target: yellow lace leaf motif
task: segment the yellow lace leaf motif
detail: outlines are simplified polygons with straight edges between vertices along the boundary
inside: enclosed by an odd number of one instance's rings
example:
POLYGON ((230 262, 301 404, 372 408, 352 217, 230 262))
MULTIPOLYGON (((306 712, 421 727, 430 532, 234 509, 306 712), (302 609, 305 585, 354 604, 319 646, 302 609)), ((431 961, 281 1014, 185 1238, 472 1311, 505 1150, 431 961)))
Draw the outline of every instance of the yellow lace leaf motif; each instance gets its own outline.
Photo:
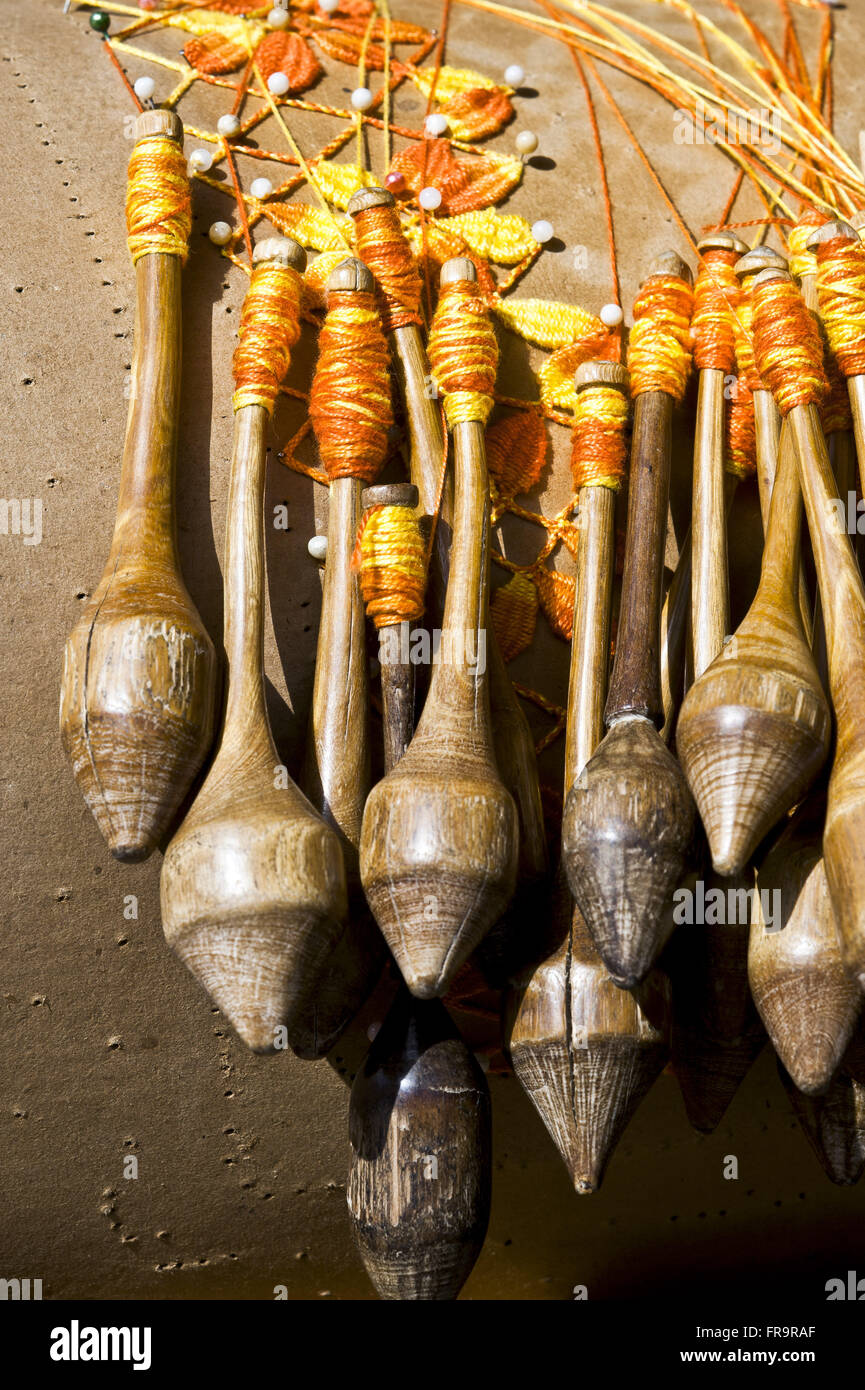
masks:
MULTIPOLYGON (((443 103, 458 95, 477 88, 491 89, 501 85, 491 79, 471 70, 442 66, 435 81, 435 98, 437 102, 443 103)), ((424 96, 428 98, 432 89, 435 72, 434 68, 414 69, 410 74, 411 79, 424 96)), ((502 86, 502 90, 510 96, 512 89, 502 86)))
POLYGON ((598 332, 591 326, 586 336, 552 353, 542 364, 537 373, 542 401, 547 407, 574 410, 576 397, 573 375, 582 363, 593 358, 609 359, 615 350, 616 338, 597 320, 598 332))
POLYGON ((314 169, 314 177, 325 199, 343 210, 347 209, 352 194, 362 187, 376 186, 377 180, 373 174, 355 164, 339 164, 324 160, 317 164, 314 169))
POLYGON ((305 247, 321 252, 336 249, 342 245, 335 231, 332 218, 319 209, 303 203, 277 202, 264 202, 262 210, 275 227, 284 234, 292 237, 305 247))
POLYGON ((511 300, 498 301, 494 306, 496 314, 512 330, 530 342, 544 348, 551 349, 569 346, 579 338, 598 335, 607 336, 607 330, 598 318, 580 307, 538 299, 511 300))
POLYGON ((234 15, 214 10, 190 9, 166 17, 164 21, 167 25, 178 28, 185 32, 198 36, 218 31, 228 40, 236 43, 246 49, 250 46, 254 48, 268 31, 266 25, 258 21, 252 20, 245 21, 234 15))
POLYGON ((442 231, 455 230, 469 248, 477 254, 498 264, 510 266, 518 264, 527 256, 538 250, 538 244, 527 221, 517 214, 501 214, 489 208, 459 214, 442 220, 437 224, 442 231))

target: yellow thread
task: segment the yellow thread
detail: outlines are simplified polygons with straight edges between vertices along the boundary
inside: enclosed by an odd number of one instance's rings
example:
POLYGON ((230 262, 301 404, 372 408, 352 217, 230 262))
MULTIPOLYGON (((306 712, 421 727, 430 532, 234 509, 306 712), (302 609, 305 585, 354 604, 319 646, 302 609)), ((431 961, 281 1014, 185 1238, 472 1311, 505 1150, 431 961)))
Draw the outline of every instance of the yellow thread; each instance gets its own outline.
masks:
POLYGON ((414 510, 402 505, 383 505, 368 509, 361 521, 353 564, 359 576, 361 590, 368 614, 378 629, 407 621, 415 621, 423 615, 426 574, 426 547, 414 510))
POLYGON ((495 314, 510 328, 529 341, 541 347, 550 349, 570 346, 579 338, 601 335, 608 333, 600 319, 580 307, 537 299, 498 301, 494 307, 495 314))
POLYGON ((629 418, 629 400, 623 390, 601 384, 581 389, 576 395, 571 463, 575 488, 579 489, 586 486, 603 486, 616 491, 624 478, 626 452, 625 435, 629 418))
POLYGON ((129 162, 126 213, 129 250, 134 264, 145 255, 159 253, 177 256, 184 265, 188 256, 188 241, 191 229, 191 196, 185 157, 177 142, 165 133, 145 136, 136 142, 129 162))
POLYGON ((492 408, 498 358, 498 349, 494 331, 476 282, 461 280, 443 286, 429 336, 428 352, 435 382, 443 395, 448 425, 453 429, 457 424, 473 421, 486 422, 492 408))
POLYGON ((266 262, 254 266, 241 314, 238 345, 234 354, 233 365, 236 387, 233 397, 234 411, 253 404, 262 406, 272 414, 281 384, 289 369, 292 350, 300 335, 301 276, 293 268, 272 262, 266 262))
POLYGON ((651 391, 663 391, 680 402, 684 396, 691 364, 691 344, 690 321, 693 304, 693 293, 690 285, 677 276, 655 275, 647 280, 634 303, 634 322, 629 341, 628 361, 633 395, 651 391))

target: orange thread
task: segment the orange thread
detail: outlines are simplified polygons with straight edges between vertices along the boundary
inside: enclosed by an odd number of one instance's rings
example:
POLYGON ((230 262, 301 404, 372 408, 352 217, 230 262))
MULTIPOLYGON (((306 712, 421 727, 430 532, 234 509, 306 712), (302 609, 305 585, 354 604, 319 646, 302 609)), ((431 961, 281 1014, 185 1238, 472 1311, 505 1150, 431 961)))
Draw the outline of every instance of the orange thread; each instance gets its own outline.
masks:
POLYGON ((733 268, 740 255, 736 250, 724 248, 708 248, 702 255, 702 262, 695 285, 692 324, 694 366, 700 370, 711 369, 730 374, 735 367, 735 316, 741 296, 738 281, 733 268))
POLYGON ((821 316, 832 352, 845 378, 865 373, 865 247, 861 240, 839 236, 820 244, 817 249, 817 284, 821 316))
POLYGON ((744 377, 740 376, 737 381, 735 392, 727 403, 725 413, 725 469, 741 479, 756 475, 757 466, 756 437, 756 423, 752 391, 744 377))
POLYGON ((355 237, 357 253, 373 273, 381 291, 383 303, 382 312, 383 327, 386 333, 409 324, 422 325, 421 308, 422 282, 418 268, 402 229, 398 213, 393 206, 376 206, 360 210, 355 216, 355 237))
POLYGON ((490 318, 475 281, 458 280, 442 286, 428 342, 428 355, 436 383, 444 398, 446 417, 450 427, 469 420, 486 421, 492 408, 498 362, 498 346, 490 318))
POLYGON ((574 486, 577 491, 586 486, 604 486, 617 490, 625 476, 626 452, 626 434, 629 412, 629 403, 625 392, 615 387, 597 385, 584 387, 577 392, 572 443, 571 464, 574 486))
POLYGON ((309 411, 328 478, 353 477, 371 483, 376 478, 387 453, 388 432, 392 423, 389 355, 374 294, 354 291, 330 291, 328 298, 328 313, 321 331, 319 358, 311 390, 309 411))
POLYGON ((301 276, 293 268, 276 262, 263 262, 254 266, 241 314, 238 344, 233 357, 235 388, 233 403, 235 412, 245 405, 259 404, 272 413, 283 380, 289 369, 292 350, 300 335, 301 276))
POLYGON ((357 573, 368 616, 373 620, 377 629, 417 620, 423 616, 426 578, 426 549, 415 512, 407 506, 382 504, 368 509, 361 519, 351 567, 357 573))
POLYGON ((799 405, 820 403, 826 391, 822 341, 815 317, 807 309, 793 281, 777 278, 754 286, 754 347, 758 370, 775 397, 782 416, 799 405))
POLYGON ((632 396, 651 391, 663 391, 678 401, 683 400, 691 364, 691 339, 690 324, 693 307, 693 292, 691 286, 679 276, 655 275, 646 280, 634 303, 634 323, 630 337, 628 360, 632 396))

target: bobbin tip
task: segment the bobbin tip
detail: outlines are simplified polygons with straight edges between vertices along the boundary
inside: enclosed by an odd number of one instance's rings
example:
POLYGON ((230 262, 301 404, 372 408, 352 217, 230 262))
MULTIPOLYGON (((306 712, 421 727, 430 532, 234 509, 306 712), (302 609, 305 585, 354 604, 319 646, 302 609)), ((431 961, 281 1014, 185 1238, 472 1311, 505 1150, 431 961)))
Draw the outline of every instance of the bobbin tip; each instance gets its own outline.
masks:
POLYGON ((380 206, 389 207, 395 207, 395 198, 387 189, 377 186, 358 189, 351 196, 347 205, 347 211, 350 216, 354 216, 367 209, 380 206))
POLYGON ((657 257, 650 265, 647 275, 646 280, 660 275, 677 277, 689 284, 693 284, 693 276, 690 266, 674 250, 667 250, 657 257))
POLYGON ((706 251, 714 249, 723 249, 736 252, 739 257, 749 250, 747 243, 733 233, 724 231, 718 231, 706 235, 697 242, 697 249, 701 254, 706 251))
POLYGON ((602 385, 627 390, 628 374, 625 366, 606 360, 596 359, 584 362, 577 368, 574 378, 575 389, 579 392, 583 388, 591 386, 602 385))
POLYGON ((841 238, 851 241, 860 241, 860 235, 856 228, 847 221, 840 219, 834 219, 817 228, 808 238, 806 245, 806 250, 814 252, 820 246, 829 241, 841 238))
POLYGON ((857 232, 861 233, 865 227, 865 208, 853 214, 850 219, 850 224, 857 232))
POLYGON ((477 272, 473 261, 466 257, 454 257, 445 262, 441 268, 440 281, 441 286, 462 281, 477 282, 477 272))
POLYGON ((784 271, 788 271, 788 262, 786 257, 780 252, 770 247, 757 247, 749 250, 737 261, 734 267, 734 272, 739 278, 771 268, 776 268, 784 271))
POLYGON ((253 264, 258 265, 267 262, 275 262, 302 273, 306 269, 307 257, 304 248, 294 239, 287 237, 272 237, 257 243, 253 251, 253 264))
POLYGON ((402 506, 415 510, 419 504, 419 495, 418 488, 412 483, 391 483, 371 486, 362 490, 361 495, 361 506, 363 510, 378 506, 402 506))
POLYGON ((779 267, 769 267, 758 274, 755 278, 753 283, 755 288, 768 283, 778 280, 792 282, 794 277, 787 271, 779 267))
POLYGON ((135 141, 155 135, 166 135, 182 145, 184 134, 183 122, 175 111, 162 108, 156 108, 142 111, 136 118, 134 128, 135 141))
POLYGON ((375 286, 373 275, 365 264, 356 257, 348 257, 336 265, 329 275, 326 286, 328 291, 350 291, 362 293, 373 293, 375 286))

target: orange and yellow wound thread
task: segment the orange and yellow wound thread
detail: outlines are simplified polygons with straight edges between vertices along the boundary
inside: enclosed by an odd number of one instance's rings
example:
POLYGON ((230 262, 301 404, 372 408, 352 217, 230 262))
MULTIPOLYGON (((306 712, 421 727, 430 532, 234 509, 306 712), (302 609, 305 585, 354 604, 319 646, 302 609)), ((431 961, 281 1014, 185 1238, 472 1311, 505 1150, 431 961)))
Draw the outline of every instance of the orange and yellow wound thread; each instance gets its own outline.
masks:
POLYGON ((752 390, 744 377, 740 376, 737 381, 735 390, 725 407, 725 470, 740 479, 756 475, 757 466, 756 423, 752 390))
POLYGON ((797 287, 788 279, 772 279, 754 287, 754 348, 758 369, 768 389, 772 391, 781 414, 786 416, 795 406, 821 403, 827 388, 823 364, 823 346, 815 316, 807 309, 797 287))
POLYGON ((320 334, 319 357, 310 394, 309 414, 317 439, 322 462, 329 478, 352 477, 371 484, 379 473, 388 449, 388 432, 393 422, 390 377, 390 357, 374 293, 347 291, 329 291, 327 315, 320 334))
POLYGON ((736 250, 717 247, 705 249, 694 289, 694 303, 691 323, 694 365, 700 370, 717 370, 729 375, 734 369, 736 360, 735 323, 741 296, 741 289, 733 268, 740 255, 736 250))
POLYGON ((630 336, 628 358, 632 397, 652 390, 664 392, 680 402, 684 397, 691 365, 691 317, 693 309, 693 290, 686 281, 677 276, 657 275, 649 278, 638 294, 634 304, 634 323, 630 336))
POLYGON ((300 318, 303 283, 298 271, 277 262, 264 262, 254 265, 241 313, 238 344, 233 357, 234 388, 233 405, 235 412, 247 405, 261 405, 272 415, 281 385, 289 369, 292 351, 300 335, 300 318))
POLYGON ((357 573, 367 613, 378 629, 420 619, 424 612, 426 577, 426 547, 415 512, 410 506, 385 504, 368 509, 361 519, 352 565, 357 573))
POLYGON ((827 392, 819 407, 823 430, 826 435, 854 429, 849 394, 846 378, 840 371, 836 360, 831 351, 824 351, 824 365, 828 386, 827 392))
POLYGON ((462 279, 442 286, 428 341, 428 354, 435 382, 444 399, 445 412, 449 428, 470 421, 486 422, 492 409, 498 362, 498 346, 490 318, 476 283, 462 279))
POLYGON ((789 264, 791 273, 800 281, 803 276, 816 274, 817 265, 815 253, 807 249, 806 243, 815 230, 830 219, 826 213, 815 208, 805 208, 801 214, 797 222, 789 231, 787 235, 789 264))
POLYGON ((186 159, 178 143, 168 135, 159 133, 147 136, 136 142, 129 161, 126 203, 127 237, 129 250, 134 264, 145 255, 159 253, 176 256, 186 263, 192 216, 190 187, 186 159))
POLYGON ((849 377, 865 373, 865 245, 859 240, 837 237, 821 244, 817 249, 817 285, 821 317, 831 350, 844 376, 849 377))
POLYGON ((625 477, 627 451, 626 434, 629 420, 630 402, 625 392, 615 387, 600 384, 581 388, 576 395, 571 456, 571 466, 575 490, 588 486, 603 486, 616 491, 625 477))
POLYGON ((753 285, 757 272, 743 276, 740 285, 740 296, 738 312, 734 321, 734 330, 736 354, 736 362, 740 385, 744 383, 745 387, 752 393, 763 388, 762 380, 757 370, 753 347, 753 285))
POLYGON ((398 213, 394 207, 380 206, 363 209, 354 216, 356 254, 370 269, 381 291, 383 327, 386 333, 410 324, 421 325, 422 278, 409 244, 403 232, 398 213))

